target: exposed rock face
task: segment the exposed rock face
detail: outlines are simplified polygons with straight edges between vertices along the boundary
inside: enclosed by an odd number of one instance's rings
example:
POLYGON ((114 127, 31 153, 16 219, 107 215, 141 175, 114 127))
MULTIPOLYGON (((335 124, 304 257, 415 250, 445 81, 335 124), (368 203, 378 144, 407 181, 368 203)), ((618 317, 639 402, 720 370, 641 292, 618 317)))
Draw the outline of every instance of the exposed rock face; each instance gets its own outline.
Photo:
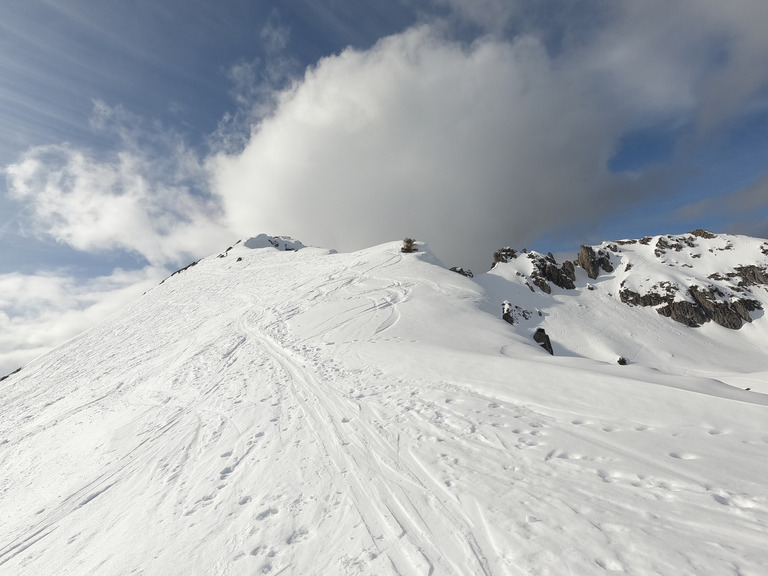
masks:
POLYGON ((593 247, 582 245, 579 253, 577 257, 576 264, 580 266, 586 271, 590 279, 597 279, 600 269, 606 272, 612 272, 614 269, 611 263, 609 255, 600 249, 596 254, 593 247))
POLYGON ((467 277, 472 278, 473 277, 473 273, 468 269, 466 270, 460 267, 451 267, 450 270, 457 273, 467 277))
POLYGON ((671 286, 667 281, 654 286, 654 291, 645 294, 641 294, 624 287, 619 293, 620 300, 625 303, 630 305, 646 307, 672 303, 677 290, 671 286))
POLYGON ((707 239, 712 239, 716 238, 716 234, 704 229, 697 229, 688 233, 691 235, 707 239))
POLYGON ((621 240, 592 247, 583 245, 574 262, 567 261, 559 266, 552 254, 543 255, 525 250, 518 252, 510 248, 503 248, 494 254, 494 263, 518 261, 515 265, 522 284, 534 292, 552 293, 553 285, 568 291, 576 287, 575 265, 584 269, 590 279, 597 279, 600 273, 618 271, 613 278, 603 278, 599 285, 586 284, 587 291, 604 289, 608 296, 616 295, 623 303, 634 306, 653 307, 660 314, 691 327, 697 327, 711 321, 730 329, 737 329, 753 320, 749 313, 762 309, 763 295, 754 286, 768 288, 768 242, 757 242, 753 239, 729 235, 717 235, 701 228, 684 235, 647 236, 637 240, 621 240), (725 255, 720 253, 737 250, 739 254, 725 255), (752 262, 752 264, 733 266, 737 262, 752 262), (530 261, 530 269, 525 259, 530 261))
POLYGON ((558 267, 554 257, 550 254, 546 257, 534 254, 528 254, 534 265, 534 270, 531 275, 531 281, 545 293, 551 293, 550 282, 561 288, 568 289, 575 289, 574 282, 576 278, 573 264, 569 262, 565 262, 562 267, 558 267))
POLYGON ((704 310, 696 304, 686 301, 680 301, 678 302, 670 302, 663 306, 657 309, 658 313, 666 317, 669 317, 676 321, 684 324, 690 327, 698 327, 710 320, 704 310))
POLYGON ((768 269, 758 267, 754 265, 745 266, 737 267, 734 269, 742 279, 738 286, 764 285, 768 285, 768 269))
POLYGON ((517 258, 517 252, 513 249, 509 247, 505 247, 498 250, 494 253, 494 259, 493 264, 491 270, 499 263, 506 263, 513 259, 517 258))
POLYGON ((623 289, 620 293, 620 299, 627 304, 643 306, 658 306, 657 313, 691 327, 698 327, 711 320, 724 327, 732 329, 738 329, 746 322, 751 322, 750 312, 761 309, 760 303, 756 300, 741 298, 732 298, 728 301, 722 291, 713 286, 705 289, 697 286, 691 286, 686 293, 692 300, 675 301, 676 288, 672 287, 667 283, 665 293, 651 292, 643 295, 628 289, 623 289))
POLYGON ((538 343, 551 355, 553 355, 553 351, 550 339, 543 328, 538 328, 534 334, 533 339, 538 343))
MULTIPOLYGON (((530 277, 532 283, 545 293, 550 294, 551 290, 550 282, 556 286, 565 289, 574 289, 576 277, 573 263, 568 261, 559 266, 551 252, 545 256, 523 249, 520 254, 515 250, 509 247, 498 249, 494 254, 494 267, 500 263, 507 263, 516 258, 525 256, 532 262, 533 268, 530 277)), ((530 289, 534 290, 530 283, 526 282, 530 289)))
MULTIPOLYGON (((657 257, 663 256, 667 250, 673 250, 679 252, 683 249, 684 246, 682 242, 672 240, 664 237, 660 237, 657 241, 656 248, 654 252, 657 257)), ((687 245, 691 246, 692 242, 688 243, 687 241, 687 245)))

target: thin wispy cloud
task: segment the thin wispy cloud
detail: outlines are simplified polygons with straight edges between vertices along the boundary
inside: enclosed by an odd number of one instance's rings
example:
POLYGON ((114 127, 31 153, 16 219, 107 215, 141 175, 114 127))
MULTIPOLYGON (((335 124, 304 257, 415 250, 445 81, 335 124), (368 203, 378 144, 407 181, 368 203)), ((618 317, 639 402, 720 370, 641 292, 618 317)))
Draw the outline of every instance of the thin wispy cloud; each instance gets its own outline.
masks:
POLYGON ((158 127, 153 130, 133 125, 133 117, 119 109, 113 109, 101 102, 96 102, 92 122, 93 128, 109 133, 119 140, 118 152, 101 155, 66 144, 33 147, 5 170, 10 197, 25 205, 31 228, 37 236, 45 236, 84 252, 119 250, 131 252, 156 265, 165 265, 215 247, 227 233, 217 220, 220 213, 217 202, 208 196, 201 187, 207 178, 197 157, 177 136, 158 127))

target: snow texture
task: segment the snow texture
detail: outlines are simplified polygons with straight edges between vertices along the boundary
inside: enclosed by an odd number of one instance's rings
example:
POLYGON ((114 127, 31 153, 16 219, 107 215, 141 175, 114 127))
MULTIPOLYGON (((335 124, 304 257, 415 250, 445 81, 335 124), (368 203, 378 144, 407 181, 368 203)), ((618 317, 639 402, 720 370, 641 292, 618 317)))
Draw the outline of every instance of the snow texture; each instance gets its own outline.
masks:
MULTIPOLYGON (((517 258, 473 279, 448 271, 421 243, 416 254, 401 254, 399 241, 344 255, 287 240, 259 235, 172 276, 128 308, 0 382, 0 574, 327 575, 715 575, 757 576, 768 573, 765 545, 768 528, 768 395, 767 321, 758 313, 738 332, 710 323, 693 330, 643 307, 629 307, 617 299, 622 266, 587 283, 586 273, 577 267, 576 289, 544 293, 526 286, 527 260, 517 258), (539 326, 551 336, 556 356, 550 356, 530 338, 539 326), (500 319, 504 299, 523 310, 512 325, 500 319)), ((703 252, 700 259, 720 262, 739 251, 703 252)), ((647 260, 661 266, 648 245, 647 260)))

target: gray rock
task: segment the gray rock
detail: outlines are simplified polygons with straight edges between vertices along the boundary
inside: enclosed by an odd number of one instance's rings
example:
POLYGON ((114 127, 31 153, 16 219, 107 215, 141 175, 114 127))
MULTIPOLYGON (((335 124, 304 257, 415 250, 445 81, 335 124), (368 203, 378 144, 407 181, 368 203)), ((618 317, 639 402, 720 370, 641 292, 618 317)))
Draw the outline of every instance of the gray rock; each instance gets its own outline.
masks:
POLYGON ((473 273, 468 269, 464 269, 460 267, 451 267, 450 270, 457 273, 467 277, 472 278, 473 277, 473 273))
POLYGON ((716 238, 716 234, 713 233, 705 229, 695 229, 697 230, 690 231, 689 234, 707 239, 711 239, 716 238))
POLYGON ((597 279, 600 269, 606 272, 612 272, 614 269, 610 261, 610 257, 600 249, 596 254, 591 246, 582 245, 579 253, 577 257, 576 264, 583 268, 591 279, 597 279))
POLYGON ((768 269, 759 267, 754 265, 737 267, 734 269, 742 279, 738 286, 763 285, 768 285, 768 269))
POLYGON ((531 275, 531 281, 545 293, 551 293, 551 288, 549 282, 561 288, 570 290, 575 288, 575 270, 572 263, 567 261, 560 268, 551 253, 546 257, 531 253, 527 255, 533 262, 534 269, 531 275))
POLYGON ((675 301, 675 289, 670 286, 664 294, 653 292, 646 294, 640 294, 626 288, 620 291, 619 295, 622 302, 632 305, 645 306, 658 306, 657 313, 691 327, 697 327, 711 321, 730 329, 739 329, 746 322, 751 322, 750 312, 761 309, 760 301, 744 298, 732 298, 728 301, 718 287, 703 288, 693 285, 686 292, 687 299, 683 301, 675 301))
POLYGON ((533 339, 543 348, 551 355, 553 355, 553 351, 550 339, 543 328, 538 328, 534 334, 533 339))

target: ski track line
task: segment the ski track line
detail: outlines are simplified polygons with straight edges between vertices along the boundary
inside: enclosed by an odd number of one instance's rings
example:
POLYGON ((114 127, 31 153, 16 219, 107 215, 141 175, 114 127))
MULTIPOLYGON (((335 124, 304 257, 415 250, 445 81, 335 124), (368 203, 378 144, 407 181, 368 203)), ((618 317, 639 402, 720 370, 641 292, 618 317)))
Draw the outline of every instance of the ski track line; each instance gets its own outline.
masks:
POLYGON ((341 407, 350 400, 339 396, 334 385, 324 383, 302 364, 302 360, 264 334, 254 333, 284 368, 302 408, 315 432, 322 441, 326 457, 331 463, 325 468, 329 474, 342 476, 347 485, 355 506, 379 553, 386 553, 399 574, 410 567, 426 564, 427 573, 431 573, 436 569, 434 557, 442 566, 441 570, 456 574, 463 573, 469 565, 445 565, 446 560, 440 557, 430 525, 443 526, 446 520, 464 537, 471 558, 484 574, 491 574, 479 545, 472 534, 470 524, 452 514, 446 503, 441 501, 437 518, 434 509, 414 502, 403 486, 415 486, 418 492, 428 494, 424 482, 408 467, 405 471, 397 462, 397 455, 392 445, 383 446, 379 432, 373 431, 351 407, 345 412, 341 407), (349 424, 353 420, 362 439, 350 442, 340 424, 349 424), (376 469, 372 469, 369 462, 360 462, 355 455, 352 444, 356 444, 360 452, 374 456, 376 469), (391 544, 383 548, 379 542, 383 538, 397 545, 397 549, 391 544), (335 392, 338 402, 328 402, 327 397, 335 392), (359 471, 372 470, 372 475, 366 478, 359 471), (394 494, 391 485, 397 486, 403 495, 394 494), (383 448, 386 456, 378 454, 383 448), (378 451, 372 451, 373 446, 378 446, 378 451))

